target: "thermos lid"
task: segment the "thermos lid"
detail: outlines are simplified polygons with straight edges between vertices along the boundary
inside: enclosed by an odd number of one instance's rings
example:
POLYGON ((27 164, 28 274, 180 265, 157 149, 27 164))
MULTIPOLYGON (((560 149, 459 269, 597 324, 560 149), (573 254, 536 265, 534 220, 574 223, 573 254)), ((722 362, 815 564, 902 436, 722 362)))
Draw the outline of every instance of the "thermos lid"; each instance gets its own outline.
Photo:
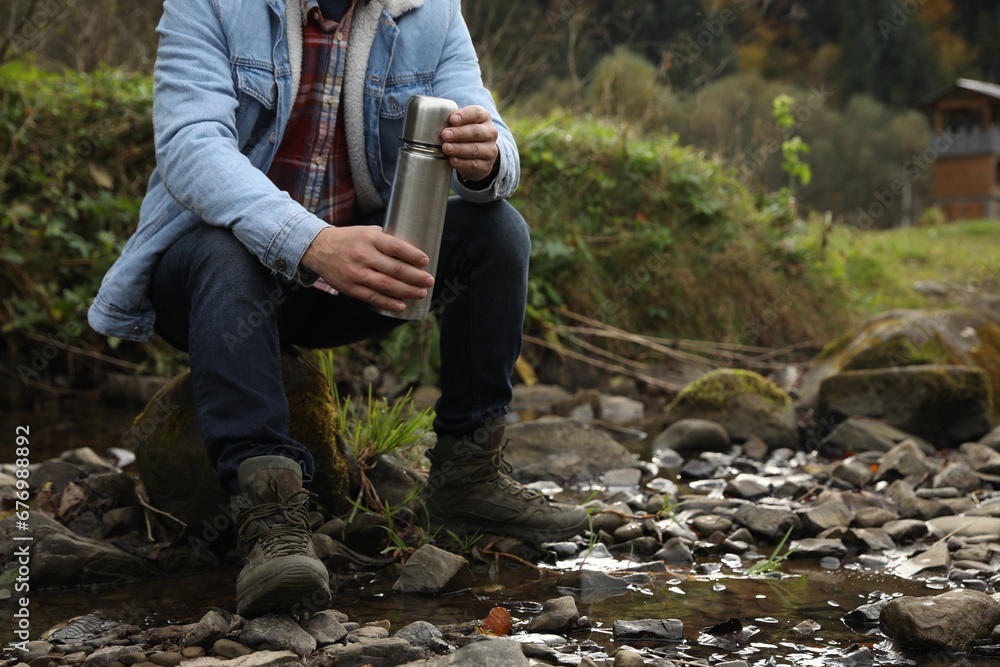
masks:
POLYGON ((455 102, 447 99, 419 95, 409 98, 406 110, 402 138, 405 141, 437 146, 441 144, 441 132, 448 124, 448 116, 459 108, 455 102))

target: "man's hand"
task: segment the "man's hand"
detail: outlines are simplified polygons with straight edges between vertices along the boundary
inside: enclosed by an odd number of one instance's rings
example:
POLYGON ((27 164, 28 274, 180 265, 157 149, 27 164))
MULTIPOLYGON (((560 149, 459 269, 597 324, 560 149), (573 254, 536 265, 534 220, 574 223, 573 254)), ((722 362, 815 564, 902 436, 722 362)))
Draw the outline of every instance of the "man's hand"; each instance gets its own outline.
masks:
POLYGON ((429 263, 427 255, 413 245, 386 233, 378 226, 327 227, 316 236, 302 258, 302 265, 321 276, 325 282, 340 292, 386 310, 403 311, 407 305, 399 299, 422 299, 433 285, 433 277, 421 269, 429 263))
POLYGON ((489 176, 499 155, 497 143, 498 132, 488 111, 480 106, 473 105, 455 111, 449 116, 450 126, 442 130, 441 136, 443 141, 442 150, 448 157, 451 165, 465 181, 480 181, 489 176))

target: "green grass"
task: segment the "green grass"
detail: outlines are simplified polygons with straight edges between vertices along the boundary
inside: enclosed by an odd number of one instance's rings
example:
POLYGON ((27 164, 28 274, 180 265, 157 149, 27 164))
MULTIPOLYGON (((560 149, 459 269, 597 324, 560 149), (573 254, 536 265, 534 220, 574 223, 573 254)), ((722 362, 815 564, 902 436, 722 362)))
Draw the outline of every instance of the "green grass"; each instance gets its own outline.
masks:
POLYGON ((829 265, 831 271, 843 279, 848 286, 851 307, 860 317, 895 308, 939 308, 945 306, 958 306, 968 303, 972 294, 979 291, 997 293, 1000 286, 1000 220, 978 220, 947 223, 936 226, 863 231, 837 227, 828 236, 825 250, 818 249, 823 231, 820 225, 811 225, 804 245, 829 265), (948 294, 941 297, 923 294, 913 287, 918 281, 932 281, 948 287, 948 294))

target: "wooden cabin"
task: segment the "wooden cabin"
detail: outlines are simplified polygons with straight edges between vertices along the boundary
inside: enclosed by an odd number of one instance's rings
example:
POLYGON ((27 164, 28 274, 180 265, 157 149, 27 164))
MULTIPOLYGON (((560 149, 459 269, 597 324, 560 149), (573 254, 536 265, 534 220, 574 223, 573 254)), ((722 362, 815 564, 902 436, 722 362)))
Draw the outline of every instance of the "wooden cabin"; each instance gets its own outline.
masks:
POLYGON ((950 220, 990 218, 1000 218, 1000 105, 1000 85, 967 79, 959 79, 950 88, 920 106, 933 115, 933 133, 931 150, 935 157, 932 174, 932 204, 941 208, 950 220))

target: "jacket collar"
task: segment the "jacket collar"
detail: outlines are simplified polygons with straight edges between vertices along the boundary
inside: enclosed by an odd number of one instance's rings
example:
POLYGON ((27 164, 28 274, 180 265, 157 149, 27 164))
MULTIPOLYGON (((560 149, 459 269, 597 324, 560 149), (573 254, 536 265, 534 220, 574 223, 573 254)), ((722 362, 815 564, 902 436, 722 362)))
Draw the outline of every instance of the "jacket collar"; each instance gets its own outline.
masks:
POLYGON ((357 0, 360 2, 376 2, 382 5, 394 19, 406 12, 424 5, 424 0, 357 0))

